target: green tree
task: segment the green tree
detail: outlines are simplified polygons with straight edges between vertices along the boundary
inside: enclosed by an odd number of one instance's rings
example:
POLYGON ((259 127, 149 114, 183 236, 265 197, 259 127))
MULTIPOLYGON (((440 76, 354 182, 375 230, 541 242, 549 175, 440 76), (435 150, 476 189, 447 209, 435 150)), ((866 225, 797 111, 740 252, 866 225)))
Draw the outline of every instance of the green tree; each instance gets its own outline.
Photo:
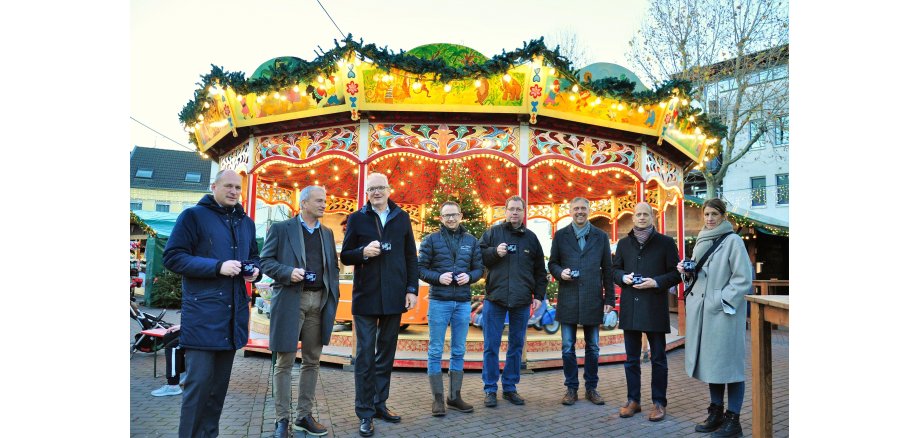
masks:
POLYGON ((448 163, 441 172, 438 185, 433 192, 431 200, 426 206, 426 211, 429 212, 425 220, 425 233, 431 233, 437 231, 440 225, 439 216, 440 206, 447 201, 452 201, 459 204, 463 219, 462 224, 470 234, 478 238, 484 233, 486 226, 483 216, 483 210, 479 202, 474 181, 469 171, 460 161, 448 163))

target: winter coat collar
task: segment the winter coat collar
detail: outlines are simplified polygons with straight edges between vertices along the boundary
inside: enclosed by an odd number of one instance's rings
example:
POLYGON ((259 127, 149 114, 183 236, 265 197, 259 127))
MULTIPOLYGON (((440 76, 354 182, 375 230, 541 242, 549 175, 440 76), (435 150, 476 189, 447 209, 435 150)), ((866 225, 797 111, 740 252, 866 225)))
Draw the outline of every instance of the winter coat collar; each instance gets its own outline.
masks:
POLYGON ((222 206, 217 202, 212 194, 205 194, 197 205, 207 208, 220 214, 232 214, 235 216, 241 217, 245 215, 243 208, 239 203, 235 204, 232 208, 226 208, 222 206))
MULTIPOLYGON (((388 207, 390 211, 387 217, 388 218, 395 216, 398 212, 402 210, 397 204, 390 199, 387 200, 388 207)), ((377 214, 373 207, 369 200, 361 209, 360 211, 365 214, 377 214)))

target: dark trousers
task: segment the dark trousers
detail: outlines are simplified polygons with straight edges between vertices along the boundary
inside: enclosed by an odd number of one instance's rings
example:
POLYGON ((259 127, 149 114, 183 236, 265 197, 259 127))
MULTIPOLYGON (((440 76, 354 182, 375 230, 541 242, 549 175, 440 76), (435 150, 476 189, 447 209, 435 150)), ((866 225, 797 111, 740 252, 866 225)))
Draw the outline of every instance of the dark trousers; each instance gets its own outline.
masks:
POLYGON ((185 371, 184 351, 179 344, 179 331, 167 333, 163 338, 166 360, 166 365, 167 369, 166 376, 168 385, 178 385, 180 381, 180 374, 185 371))
MULTIPOLYGON (((646 332, 649 344, 652 367, 651 388, 652 401, 663 406, 667 405, 666 393, 667 389, 668 366, 665 350, 665 332, 646 332)), ((641 374, 640 359, 642 344, 642 331, 624 330, 623 334, 627 359, 624 367, 627 384, 627 391, 628 399, 640 403, 641 374)))
POLYGON ((353 324, 357 340, 356 354, 354 367, 355 385, 355 413, 361 419, 373 417, 377 409, 385 408, 389 393, 390 380, 396 349, 401 314, 368 316, 364 315, 353 315, 353 324))
POLYGON ((220 433, 218 425, 229 383, 233 363, 236 351, 232 350, 216 351, 191 349, 185 348, 185 356, 187 371, 186 383, 183 390, 178 435, 183 438, 216 437, 220 433))

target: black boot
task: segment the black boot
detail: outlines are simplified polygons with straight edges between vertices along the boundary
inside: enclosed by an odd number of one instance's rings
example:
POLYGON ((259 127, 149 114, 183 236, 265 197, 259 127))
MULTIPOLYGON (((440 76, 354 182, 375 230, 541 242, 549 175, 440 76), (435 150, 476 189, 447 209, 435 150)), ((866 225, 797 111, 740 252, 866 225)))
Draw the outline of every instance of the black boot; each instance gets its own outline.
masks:
POLYGON ((724 420, 720 429, 710 435, 713 437, 728 438, 742 437, 743 435, 742 429, 740 423, 739 416, 740 415, 729 410, 726 410, 724 416, 724 420))
POLYGON ((709 414, 705 421, 696 425, 695 432, 710 433, 718 429, 722 425, 724 418, 723 406, 711 403, 707 410, 709 414))

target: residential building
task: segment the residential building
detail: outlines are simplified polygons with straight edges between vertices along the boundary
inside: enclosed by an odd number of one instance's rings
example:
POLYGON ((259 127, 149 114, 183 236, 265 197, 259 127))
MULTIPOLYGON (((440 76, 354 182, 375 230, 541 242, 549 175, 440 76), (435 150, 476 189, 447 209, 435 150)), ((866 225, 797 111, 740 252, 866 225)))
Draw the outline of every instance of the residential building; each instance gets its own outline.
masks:
POLYGON ((139 210, 177 213, 196 204, 204 194, 210 193, 210 184, 212 177, 216 172, 216 163, 210 160, 202 159, 199 154, 192 152, 135 146, 131 153, 130 162, 130 210, 139 210))

